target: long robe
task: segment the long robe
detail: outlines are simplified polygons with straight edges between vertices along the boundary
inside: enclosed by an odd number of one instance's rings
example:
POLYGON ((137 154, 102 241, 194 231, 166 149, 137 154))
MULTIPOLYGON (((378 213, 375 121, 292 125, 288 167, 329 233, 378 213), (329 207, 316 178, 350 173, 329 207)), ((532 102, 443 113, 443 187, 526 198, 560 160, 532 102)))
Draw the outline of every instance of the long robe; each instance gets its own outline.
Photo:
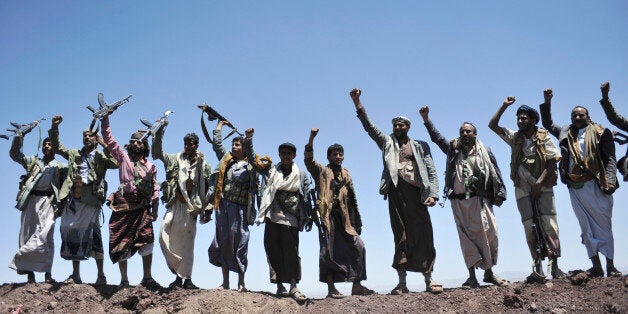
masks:
MULTIPOLYGON (((41 195, 35 195, 31 193, 27 204, 21 215, 21 222, 19 238, 19 250, 15 255, 9 267, 20 272, 28 271, 41 272, 50 272, 53 264, 54 248, 54 231, 55 227, 54 212, 54 208, 51 202, 51 196, 41 195)), ((50 189, 53 176, 53 169, 47 166, 43 171, 42 175, 34 186, 34 190, 41 191, 45 191, 50 189)))
POLYGON ((403 180, 399 180, 397 185, 390 188, 388 195, 389 211, 391 226, 393 232, 395 245, 395 252, 392 267, 396 269, 404 269, 408 271, 427 273, 432 272, 436 254, 433 238, 433 230, 430 215, 420 196, 419 188, 413 186, 403 180))
POLYGON ((569 192, 572 206, 580 225, 582 242, 585 246, 589 257, 595 256, 599 252, 609 259, 614 259, 614 240, 612 230, 612 217, 613 197, 603 192, 599 187, 595 180, 586 181, 581 189, 569 188, 569 192))

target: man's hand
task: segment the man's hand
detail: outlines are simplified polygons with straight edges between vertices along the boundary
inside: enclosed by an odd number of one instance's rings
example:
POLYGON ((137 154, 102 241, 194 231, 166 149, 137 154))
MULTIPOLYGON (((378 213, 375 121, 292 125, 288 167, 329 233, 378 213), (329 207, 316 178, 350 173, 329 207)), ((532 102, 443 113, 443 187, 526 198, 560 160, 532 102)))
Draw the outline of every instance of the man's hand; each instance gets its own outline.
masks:
POLYGON ((108 147, 103 138, 99 136, 96 136, 95 139, 95 141, 99 144, 104 148, 106 149, 108 147))
POLYGON ((212 210, 202 210, 200 213, 200 219, 202 223, 206 223, 210 221, 211 221, 212 210))
POLYGON ((60 125, 63 120, 62 116, 61 115, 57 115, 52 118, 52 126, 54 127, 60 125))
POLYGON ((313 145, 314 138, 315 138, 319 130, 318 128, 312 128, 310 134, 307 145, 306 147, 310 147, 310 149, 313 145))
POLYGON ((615 192, 616 188, 614 185, 610 184, 608 184, 608 188, 603 189, 603 192, 609 195, 611 195, 615 192))
POLYGON ((550 88, 543 90, 544 102, 546 103, 550 103, 553 96, 553 92, 551 88, 550 88))
POLYGON ((425 122, 429 121, 429 108, 428 106, 424 106, 420 108, 419 112, 424 122, 425 122))
POLYGON ((350 91, 350 96, 353 101, 355 106, 357 107, 360 102, 361 90, 357 88, 355 88, 350 91))
POLYGON ((496 198, 494 202, 494 206, 495 205, 499 207, 502 205, 505 200, 503 197, 499 196, 497 197, 496 198))
POLYGON ((606 83, 602 83, 600 87, 603 99, 608 99, 608 95, 610 90, 610 83, 608 82, 604 82, 606 83))
POLYGON ((245 134, 246 138, 252 138, 254 134, 254 128, 249 128, 245 130, 245 134))
POLYGON ((429 207, 433 207, 436 203, 436 200, 432 197, 428 197, 426 201, 425 200, 424 204, 429 207))
POLYGON ((157 209, 153 208, 151 211, 152 220, 153 222, 157 220, 158 214, 158 213, 157 209))
POLYGON ((509 106, 515 103, 516 100, 514 96, 509 96, 504 100, 503 105, 508 106, 509 106))

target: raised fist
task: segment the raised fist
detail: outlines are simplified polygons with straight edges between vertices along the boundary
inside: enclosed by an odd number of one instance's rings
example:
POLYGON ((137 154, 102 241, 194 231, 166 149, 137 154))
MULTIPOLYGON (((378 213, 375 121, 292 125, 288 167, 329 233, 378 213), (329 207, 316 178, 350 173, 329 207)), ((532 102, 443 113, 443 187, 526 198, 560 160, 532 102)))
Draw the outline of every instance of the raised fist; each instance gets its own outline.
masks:
POLYGON ((419 112, 421 116, 424 120, 428 119, 429 112, 429 108, 428 106, 424 106, 420 108, 419 112))
POLYGON ((357 101, 359 101, 359 99, 361 95, 361 90, 357 88, 355 88, 350 91, 350 96, 354 102, 357 101))
POLYGON ((57 115, 52 118, 52 124, 55 125, 59 125, 63 120, 62 116, 61 115, 57 115))
POLYGON ((311 131, 310 135, 313 137, 315 137, 319 131, 319 129, 317 128, 312 128, 311 131))
POLYGON ((550 88, 543 90, 544 98, 544 99, 546 103, 550 102, 553 96, 553 92, 551 88, 550 88))
POLYGON ((246 138, 252 138, 254 134, 254 128, 249 128, 245 130, 245 134, 246 138))
POLYGON ((608 94, 610 90, 610 83, 608 82, 602 83, 600 87, 603 98, 608 98, 608 94))
POLYGON ((513 104, 516 100, 514 96, 507 96, 509 97, 505 97, 507 98, 505 99, 503 104, 509 106, 513 104))

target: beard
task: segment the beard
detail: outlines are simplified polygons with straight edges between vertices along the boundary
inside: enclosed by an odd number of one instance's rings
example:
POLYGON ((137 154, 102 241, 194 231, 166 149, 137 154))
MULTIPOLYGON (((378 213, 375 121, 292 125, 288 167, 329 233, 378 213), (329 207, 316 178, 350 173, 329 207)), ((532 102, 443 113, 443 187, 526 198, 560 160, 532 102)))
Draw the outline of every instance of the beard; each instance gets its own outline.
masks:
POLYGON ((460 137, 460 140, 463 145, 468 146, 474 145, 476 141, 476 138, 472 137, 462 136, 464 137, 460 137))

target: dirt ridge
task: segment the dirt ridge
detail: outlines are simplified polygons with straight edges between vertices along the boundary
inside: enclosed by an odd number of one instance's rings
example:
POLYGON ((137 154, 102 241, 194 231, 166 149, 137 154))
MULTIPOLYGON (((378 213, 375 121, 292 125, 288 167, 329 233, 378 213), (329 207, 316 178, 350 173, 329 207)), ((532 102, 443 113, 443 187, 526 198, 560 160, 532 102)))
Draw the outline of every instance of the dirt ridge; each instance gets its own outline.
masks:
POLYGON ((340 313, 361 313, 452 312, 461 313, 494 312, 538 312, 561 313, 573 312, 620 313, 628 311, 628 277, 608 278, 589 278, 583 273, 576 272, 564 279, 552 280, 542 284, 532 284, 516 282, 507 287, 483 286, 476 289, 464 289, 460 288, 446 289, 442 294, 434 295, 424 292, 413 292, 399 296, 381 294, 369 296, 348 296, 343 299, 311 299, 301 305, 289 298, 277 298, 272 293, 262 291, 241 293, 231 290, 193 290, 171 289, 149 290, 139 286, 120 289, 115 285, 97 286, 86 284, 16 284, 12 283, 0 285, 0 313, 72 313, 79 312, 102 313, 131 313, 222 312, 257 313, 261 312, 340 313))

